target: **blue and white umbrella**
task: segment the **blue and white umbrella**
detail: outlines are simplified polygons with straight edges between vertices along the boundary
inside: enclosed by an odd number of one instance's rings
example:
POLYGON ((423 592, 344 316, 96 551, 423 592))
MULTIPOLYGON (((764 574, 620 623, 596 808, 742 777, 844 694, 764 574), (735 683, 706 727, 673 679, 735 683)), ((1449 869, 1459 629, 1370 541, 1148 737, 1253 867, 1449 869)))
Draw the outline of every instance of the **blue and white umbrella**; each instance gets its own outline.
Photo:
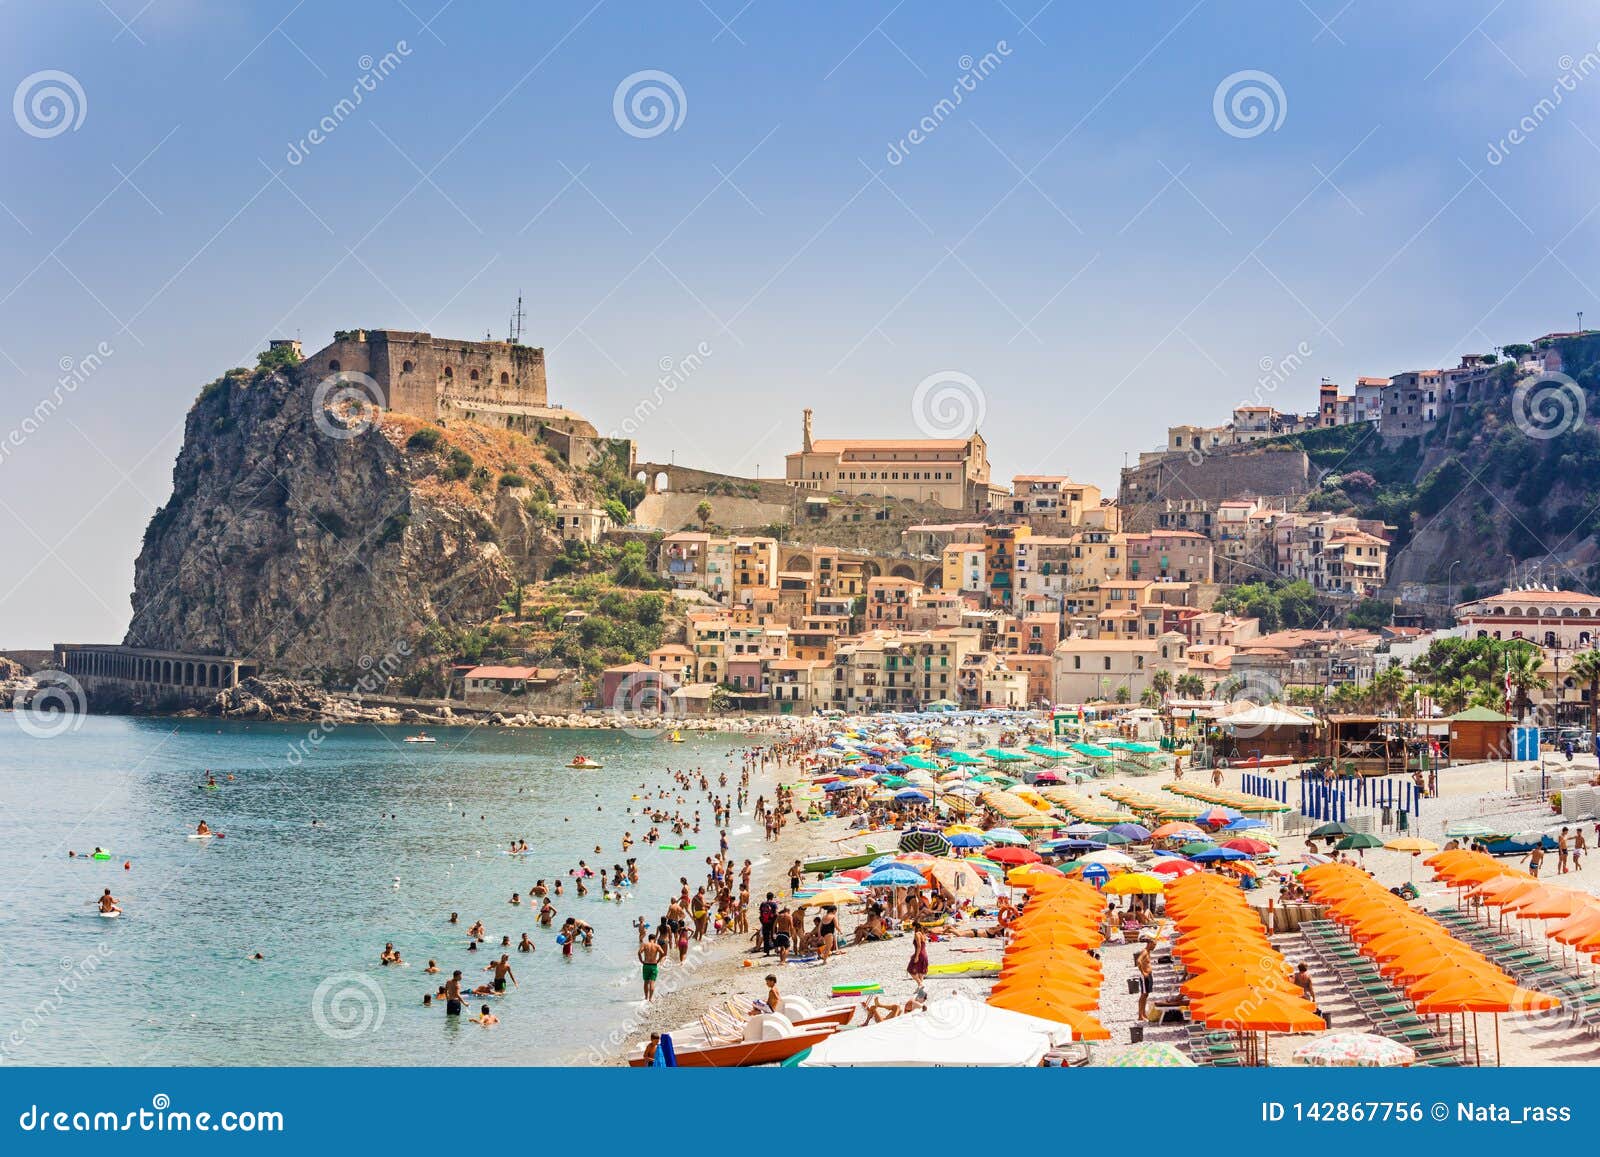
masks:
POLYGON ((864 887, 912 887, 926 884, 921 873, 908 867, 896 864, 886 866, 867 877, 861 882, 864 887))
POLYGON ((894 797, 896 801, 903 802, 927 802, 931 797, 926 793, 922 791, 908 788, 897 792, 894 797))

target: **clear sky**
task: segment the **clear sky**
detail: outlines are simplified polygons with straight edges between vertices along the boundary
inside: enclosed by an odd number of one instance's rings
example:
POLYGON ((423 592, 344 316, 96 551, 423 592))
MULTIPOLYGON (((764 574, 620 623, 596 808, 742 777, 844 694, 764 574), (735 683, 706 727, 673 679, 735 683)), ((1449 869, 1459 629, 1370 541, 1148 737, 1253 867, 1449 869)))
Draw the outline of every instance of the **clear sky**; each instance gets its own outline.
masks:
POLYGON ((1169 422, 1215 423, 1256 390, 1264 364, 1294 364, 1267 400, 1283 409, 1311 409, 1318 381, 1421 368, 1600 316, 1594 285, 1600 221, 1600 14, 1590 4, 1333 0, 1088 5, 1035 0, 567 2, 200 0, 16 0, 5 6, 0 75, 14 115, 0 118, 0 647, 121 638, 142 528, 167 494, 185 412, 201 385, 283 335, 320 348, 334 329, 361 325, 502 338, 518 292, 527 310, 525 340, 546 348, 552 397, 614 431, 656 387, 661 369, 704 346, 703 364, 636 428, 642 457, 776 475, 811 405, 818 435, 918 436, 917 386, 931 375, 964 374, 974 383, 997 476, 1057 471, 1113 489, 1124 458, 1159 444, 1169 422), (99 362, 64 391, 61 365, 99 362))

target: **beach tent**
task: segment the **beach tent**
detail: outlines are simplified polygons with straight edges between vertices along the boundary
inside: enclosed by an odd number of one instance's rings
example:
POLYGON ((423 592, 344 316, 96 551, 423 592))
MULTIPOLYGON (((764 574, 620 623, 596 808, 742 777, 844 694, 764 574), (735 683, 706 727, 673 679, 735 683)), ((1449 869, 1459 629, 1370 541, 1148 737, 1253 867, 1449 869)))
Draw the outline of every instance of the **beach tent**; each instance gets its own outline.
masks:
MULTIPOLYGON (((828 1037, 814 1046, 799 1067, 1037 1067, 1052 1044, 1052 1031, 1027 1025, 1041 1018, 1015 1012, 1004 1018, 991 1014, 1008 1011, 968 1001, 940 1002, 921 1010, 828 1037)), ((1064 1025, 1055 1024, 1053 1031, 1072 1031, 1064 1025)))

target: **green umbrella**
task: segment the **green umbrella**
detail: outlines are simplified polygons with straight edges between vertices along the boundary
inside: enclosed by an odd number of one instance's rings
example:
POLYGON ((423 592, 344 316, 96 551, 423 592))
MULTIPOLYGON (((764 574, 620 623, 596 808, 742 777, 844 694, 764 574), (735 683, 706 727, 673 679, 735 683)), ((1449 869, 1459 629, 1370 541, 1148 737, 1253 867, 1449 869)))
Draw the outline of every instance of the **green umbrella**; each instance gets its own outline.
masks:
POLYGON ((1342 837, 1357 834, 1356 829, 1340 822, 1333 822, 1320 826, 1309 833, 1310 837, 1317 838, 1342 837))
POLYGON ((1217 845, 1208 841, 1193 841, 1183 845, 1180 849, 1181 853, 1186 856, 1191 856, 1206 851, 1214 849, 1217 845))
POLYGON ((1109 846, 1127 845, 1130 841, 1126 836, 1113 831, 1107 830, 1086 838, 1094 842, 1109 846))
POLYGON ((1196 1067, 1196 1062, 1172 1044, 1163 1042, 1147 1042, 1118 1055, 1106 1063, 1108 1067, 1156 1068, 1164 1067, 1196 1067))
POLYGON ((1349 850, 1382 847, 1385 841, 1373 835, 1358 832, 1350 835, 1339 841, 1335 848, 1339 850, 1349 850))

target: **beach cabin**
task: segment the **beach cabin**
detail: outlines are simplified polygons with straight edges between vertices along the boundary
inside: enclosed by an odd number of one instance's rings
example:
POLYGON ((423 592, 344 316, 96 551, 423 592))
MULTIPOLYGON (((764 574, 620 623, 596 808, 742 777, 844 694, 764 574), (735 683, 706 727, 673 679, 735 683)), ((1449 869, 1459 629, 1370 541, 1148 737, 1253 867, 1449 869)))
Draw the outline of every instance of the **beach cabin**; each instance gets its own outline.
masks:
POLYGON ((1514 717, 1477 705, 1446 718, 1449 737, 1448 755, 1451 762, 1477 762, 1501 759, 1509 756, 1514 717))

